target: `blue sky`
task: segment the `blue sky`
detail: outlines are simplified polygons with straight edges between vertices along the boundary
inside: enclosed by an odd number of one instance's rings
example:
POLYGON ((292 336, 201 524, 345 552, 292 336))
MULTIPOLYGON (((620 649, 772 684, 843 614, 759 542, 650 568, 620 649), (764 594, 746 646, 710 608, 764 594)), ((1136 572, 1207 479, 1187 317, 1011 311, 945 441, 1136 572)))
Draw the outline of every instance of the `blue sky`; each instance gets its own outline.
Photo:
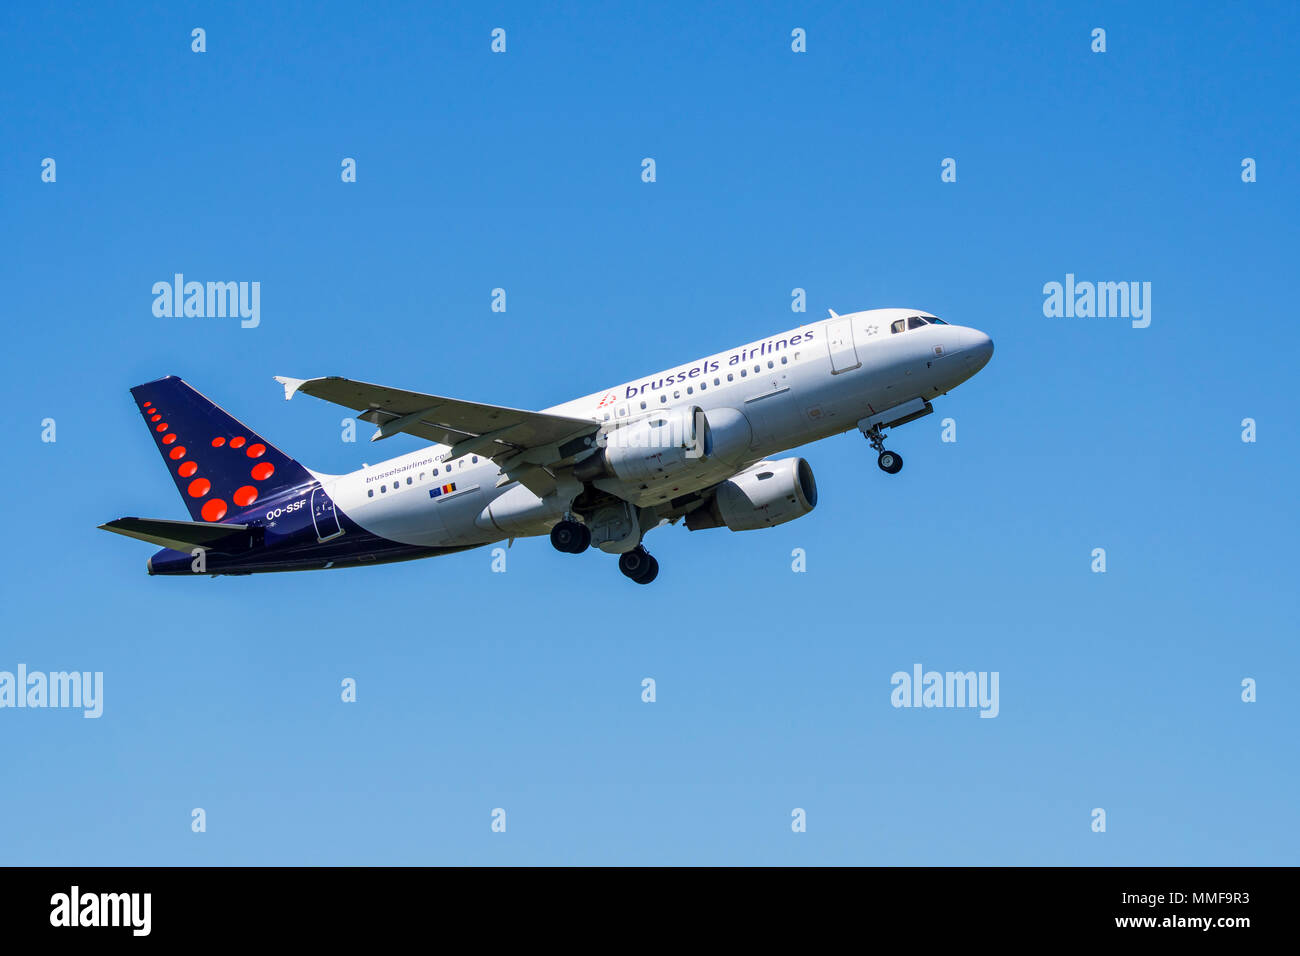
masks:
POLYGON ((1295 864, 1297 468, 1293 311, 1298 180, 1293 5, 895 5, 582 6, 157 4, 7 5, 0 15, 0 275, 8 308, 3 493, 8 502, 0 669, 104 671, 104 714, 0 709, 0 862, 38 864, 849 864, 1295 864), (989 367, 890 439, 908 465, 886 477, 856 432, 805 448, 821 489, 816 512, 768 532, 657 530, 646 541, 663 570, 648 589, 625 581, 605 554, 557 555, 544 540, 517 541, 498 575, 487 552, 345 572, 171 581, 144 575, 149 547, 95 529, 118 515, 185 517, 126 389, 165 374, 179 375, 310 467, 339 473, 419 446, 415 439, 343 443, 339 409, 303 398, 287 404, 271 376, 339 375, 476 400, 538 409, 838 311, 912 306, 989 332, 998 348, 989 367), (262 324, 153 317, 151 287, 177 271, 196 279, 260 281, 262 324), (913 667, 999 672, 1001 713, 891 707, 891 674, 913 667), (1043 283, 1079 279, 1152 283, 1152 322, 1043 316, 1043 283), (808 314, 790 312, 793 288, 807 289, 808 314), (342 678, 357 679, 358 702, 339 701, 342 678), (489 52, 492 28, 507 30, 507 53, 489 52), (357 159, 357 183, 340 182, 342 158, 357 159), (507 313, 489 311, 494 287, 507 289, 507 313), (191 28, 206 29, 207 52, 191 53, 191 28), (943 158, 957 159, 957 182, 939 181, 943 158), (1090 51, 1092 28, 1107 29, 1107 52, 1090 51), (807 54, 790 51, 793 28, 807 30, 807 54), (193 807, 207 811, 207 833, 190 832, 193 807), (1257 160, 1258 182, 1242 183, 1242 158, 1257 160), (790 831, 794 807, 807 810, 807 833, 790 831), (657 182, 641 182, 642 158, 656 159, 657 182), (657 681, 657 702, 641 702, 642 678, 657 681), (56 419, 57 442, 41 441, 41 419, 56 419), (939 440, 945 417, 957 420, 957 442, 939 440), (490 832, 495 807, 507 810, 507 832, 490 832), (1257 680, 1258 702, 1240 700, 1244 678, 1257 680), (1091 832, 1094 807, 1107 810, 1107 832, 1091 832), (41 182, 43 158, 56 159, 57 182, 41 182))

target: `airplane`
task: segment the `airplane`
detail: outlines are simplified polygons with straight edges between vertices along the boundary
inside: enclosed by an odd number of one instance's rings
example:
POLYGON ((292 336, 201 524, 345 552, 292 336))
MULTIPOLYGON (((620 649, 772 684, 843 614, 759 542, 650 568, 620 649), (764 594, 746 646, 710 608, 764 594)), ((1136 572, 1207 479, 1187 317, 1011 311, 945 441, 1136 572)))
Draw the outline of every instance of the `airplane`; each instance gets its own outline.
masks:
POLYGON ((622 574, 639 585, 655 581, 660 567, 642 544, 648 530, 682 521, 690 531, 725 527, 735 532, 768 528, 809 514, 818 502, 812 467, 802 457, 768 457, 857 427, 878 454, 878 467, 891 476, 902 470, 902 456, 885 448, 885 432, 932 413, 932 401, 977 374, 990 360, 994 347, 989 335, 913 309, 877 309, 829 317, 538 412, 483 404, 332 377, 305 379, 278 377, 287 400, 300 392, 347 408, 377 427, 372 442, 405 432, 435 444, 340 476, 309 470, 173 375, 130 389, 193 520, 120 518, 99 527, 161 546, 146 565, 149 575, 244 574, 363 566, 454 553, 516 538, 548 535, 556 550, 577 555, 591 547, 616 556, 622 574))

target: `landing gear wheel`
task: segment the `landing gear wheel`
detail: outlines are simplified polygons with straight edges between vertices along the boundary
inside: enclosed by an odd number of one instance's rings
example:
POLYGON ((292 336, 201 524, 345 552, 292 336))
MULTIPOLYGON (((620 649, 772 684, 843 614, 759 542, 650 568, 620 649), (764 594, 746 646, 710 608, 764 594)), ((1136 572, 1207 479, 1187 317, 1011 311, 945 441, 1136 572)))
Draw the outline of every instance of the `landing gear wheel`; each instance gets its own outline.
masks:
POLYGON ((659 571, 658 561, 642 547, 638 547, 621 555, 619 559, 619 569, 627 577, 639 584, 648 584, 655 580, 659 571))
POLYGON ((657 561, 653 556, 649 556, 649 569, 645 574, 636 579, 637 583, 644 585, 648 585, 656 579, 659 572, 659 565, 657 561))
POLYGON ((562 520, 553 527, 550 533, 551 542, 556 549, 562 552, 577 554, 586 550, 590 544, 591 538, 590 530, 584 525, 578 522, 567 520, 562 520))
POLYGON ((884 436, 878 424, 863 430, 864 437, 868 440, 872 448, 878 452, 878 466, 888 474, 896 474, 901 470, 903 463, 902 457, 896 453, 884 448, 884 436))

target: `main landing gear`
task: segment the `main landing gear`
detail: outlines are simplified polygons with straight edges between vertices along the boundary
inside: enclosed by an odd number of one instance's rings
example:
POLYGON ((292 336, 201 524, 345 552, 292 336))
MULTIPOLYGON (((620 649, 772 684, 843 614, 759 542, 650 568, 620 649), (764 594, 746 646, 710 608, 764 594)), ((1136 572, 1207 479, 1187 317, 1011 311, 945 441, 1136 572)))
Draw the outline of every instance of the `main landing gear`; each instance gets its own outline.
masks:
POLYGON ((650 583, 656 578, 659 571, 658 561, 639 544, 636 548, 621 555, 619 559, 619 568, 624 575, 639 584, 645 585, 650 583))
MULTIPOLYGON (((551 542, 557 550, 565 553, 578 554, 587 550, 592 543, 592 533, 587 525, 570 517, 560 521, 553 526, 550 533, 551 542)), ((659 571, 658 561, 646 551, 643 546, 639 546, 619 556, 619 569, 625 576, 639 584, 648 584, 655 580, 659 571)))
POLYGON ((874 425, 863 433, 874 450, 878 451, 878 466, 888 474, 896 474, 903 468, 903 458, 895 452, 884 449, 884 437, 880 430, 879 425, 874 425))
POLYGON ((566 553, 578 554, 586 551, 591 542, 591 530, 584 524, 570 519, 565 519, 554 525, 550 533, 551 542, 557 550, 566 553))

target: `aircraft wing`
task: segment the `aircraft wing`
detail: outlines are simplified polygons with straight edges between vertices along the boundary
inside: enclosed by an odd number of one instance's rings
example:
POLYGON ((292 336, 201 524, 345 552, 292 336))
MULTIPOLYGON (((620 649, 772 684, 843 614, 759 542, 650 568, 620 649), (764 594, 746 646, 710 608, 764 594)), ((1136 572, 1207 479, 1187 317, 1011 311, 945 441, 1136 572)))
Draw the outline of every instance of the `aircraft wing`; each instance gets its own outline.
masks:
POLYGON ((442 460, 451 460, 472 453, 492 458, 504 468, 508 479, 518 480, 538 494, 548 493, 555 485, 550 467, 591 446, 587 439, 598 430, 598 423, 590 420, 477 403, 359 382, 339 377, 324 377, 304 380, 277 376, 276 380, 284 386, 286 400, 301 392, 357 411, 358 418, 379 426, 371 441, 403 432, 451 447, 442 460))

